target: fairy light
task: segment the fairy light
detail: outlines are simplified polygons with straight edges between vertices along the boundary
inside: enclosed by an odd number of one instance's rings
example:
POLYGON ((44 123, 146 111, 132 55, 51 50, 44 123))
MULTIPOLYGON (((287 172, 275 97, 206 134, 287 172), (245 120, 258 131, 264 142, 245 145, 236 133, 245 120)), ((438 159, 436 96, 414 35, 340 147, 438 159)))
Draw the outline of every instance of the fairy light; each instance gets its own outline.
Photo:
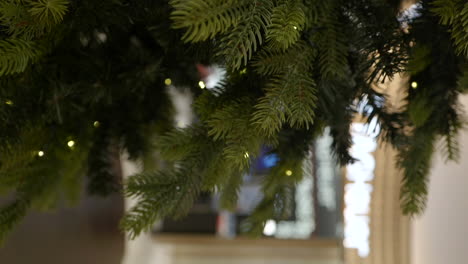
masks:
POLYGON ((294 173, 290 170, 286 170, 285 173, 287 176, 290 176, 294 173))
POLYGON ((93 125, 96 129, 97 128, 100 126, 100 122, 98 121, 94 121, 93 125))
POLYGON ((296 30, 297 30, 297 27, 295 26, 292 27, 296 30))
POLYGON ((246 159, 250 157, 248 152, 245 152, 244 154, 244 158, 246 158, 246 159))
POLYGON ((164 82, 166 86, 167 85, 168 86, 172 84, 172 80, 170 78, 166 78, 164 82))
POLYGON ((75 142, 76 141, 71 140, 70 139, 67 143, 68 147, 72 148, 73 146, 74 148, 75 142))
POLYGON ((414 81, 414 82, 411 83, 411 87, 414 89, 416 89, 418 87, 418 83, 414 81))
POLYGON ((346 166, 347 171, 346 176, 347 182, 344 187, 344 238, 343 243, 345 248, 357 249, 357 253, 361 258, 365 258, 369 256, 371 250, 370 245, 371 229, 369 224, 370 220, 370 211, 373 188, 372 182, 375 177, 374 171, 375 169, 375 158, 373 154, 377 147, 377 141, 376 137, 380 129, 377 123, 369 124, 353 123, 351 126, 351 133, 353 144, 350 150, 350 154, 358 160, 356 162, 346 166))
POLYGON ((183 121, 177 121, 177 127, 182 128, 186 126, 186 123, 183 121))
POLYGON ((9 100, 6 100, 5 103, 6 104, 11 106, 12 104, 13 106, 13 101, 9 100))
POLYGON ((38 151, 37 155, 40 157, 44 156, 45 152, 44 154, 44 151, 38 151))
POLYGON ((199 81, 199 83, 198 84, 201 89, 205 89, 206 87, 205 83, 203 81, 199 81))
POLYGON ((264 235, 269 236, 273 236, 275 233, 277 228, 277 224, 275 220, 267 220, 264 227, 263 232, 264 235))

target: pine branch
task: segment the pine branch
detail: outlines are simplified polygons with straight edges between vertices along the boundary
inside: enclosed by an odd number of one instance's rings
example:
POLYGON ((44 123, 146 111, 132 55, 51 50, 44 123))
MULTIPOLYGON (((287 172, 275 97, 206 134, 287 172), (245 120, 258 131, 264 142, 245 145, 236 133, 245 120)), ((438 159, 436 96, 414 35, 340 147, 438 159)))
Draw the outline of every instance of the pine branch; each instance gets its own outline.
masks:
POLYGON ((443 145, 442 152, 445 157, 445 162, 451 161, 458 162, 460 158, 460 148, 459 143, 457 137, 457 131, 451 131, 450 134, 444 136, 443 141, 443 145))
POLYGON ((273 167, 268 172, 262 183, 262 189, 263 199, 248 218, 242 223, 241 228, 243 231, 255 236, 261 235, 266 221, 270 219, 282 220, 291 217, 294 197, 294 188, 304 177, 310 175, 310 165, 310 154, 309 149, 313 136, 309 131, 289 129, 281 130, 279 137, 279 143, 271 152, 278 155, 279 162, 273 167))
POLYGON ((339 15, 335 8, 330 14, 325 14, 326 17, 322 18, 324 28, 317 35, 313 37, 314 41, 318 43, 319 48, 318 55, 319 56, 318 63, 321 75, 325 78, 345 78, 348 64, 347 59, 348 52, 347 39, 347 35, 342 32, 344 27, 339 20, 339 15))
POLYGON ((459 0, 436 0, 431 3, 432 7, 431 11, 440 16, 440 23, 444 25, 449 25, 453 24, 456 18, 456 14, 458 13, 460 5, 463 1, 459 0))
POLYGON ((226 32, 234 25, 240 22, 242 14, 249 2, 250 1, 238 1, 230 0, 226 1, 218 0, 197 0, 191 1, 173 0, 169 3, 173 6, 174 10, 171 14, 171 18, 174 22, 173 25, 176 29, 186 28, 186 31, 182 39, 187 42, 193 42, 204 41, 213 37, 217 34, 226 32))
POLYGON ((247 7, 239 21, 225 36, 221 38, 221 42, 219 46, 220 52, 216 53, 226 59, 228 65, 233 70, 237 70, 242 66, 247 64, 253 54, 262 43, 263 39, 262 32, 265 32, 270 22, 272 4, 270 0, 253 0, 247 7))
POLYGON ((222 140, 224 144, 223 149, 223 155, 226 160, 228 165, 234 169, 239 171, 243 171, 249 167, 251 159, 257 155, 264 138, 259 136, 255 130, 255 127, 251 124, 250 119, 253 109, 253 100, 248 97, 240 97, 242 98, 227 101, 217 109, 214 109, 213 112, 205 122, 208 128, 208 135, 216 141, 222 140))
POLYGON ((319 0, 311 0, 307 1, 304 1, 305 12, 307 21, 307 24, 306 22, 307 27, 312 27, 316 26, 319 21, 324 15, 329 14, 336 4, 336 0, 323 1, 319 0))
POLYGON ((451 34, 455 44, 457 53, 468 58, 468 3, 461 0, 437 0, 432 3, 431 11, 439 16, 441 24, 451 26, 451 34))
MULTIPOLYGON (((232 186, 227 182, 235 179, 231 179, 237 175, 237 177, 241 177, 239 171, 235 170, 230 162, 223 155, 223 145, 214 145, 212 144, 207 146, 206 150, 211 150, 208 158, 209 162, 203 169, 201 173, 203 175, 202 188, 203 191, 213 192, 217 190, 221 189, 225 187, 232 186)), ((234 200, 234 198, 228 195, 229 199, 234 200)))
POLYGON ((347 113, 339 114, 341 113, 336 113, 338 117, 330 122, 330 134, 333 139, 331 146, 332 152, 339 164, 342 166, 352 163, 357 160, 353 157, 352 157, 349 151, 353 144, 352 137, 350 132, 353 115, 351 113, 347 113))
POLYGON ((27 200, 17 200, 4 207, 0 212, 0 242, 3 242, 8 234, 16 225, 18 223, 24 218, 30 206, 30 202, 27 200))
POLYGON ((299 39, 301 31, 303 30, 306 20, 305 15, 303 11, 304 7, 301 1, 296 1, 287 1, 275 7, 272 14, 271 23, 269 27, 267 38, 270 42, 270 46, 274 49, 286 50, 299 39))
POLYGON ((421 213, 425 209, 428 192, 428 178, 434 147, 435 136, 429 131, 423 131, 426 129, 422 128, 416 130, 411 138, 412 142, 410 146, 401 152, 398 161, 399 166, 403 169, 403 177, 400 195, 402 209, 404 214, 412 215, 421 213))
POLYGON ((8 40, 0 40, 0 76, 23 72, 26 68, 28 66, 38 58, 41 53, 37 46, 31 41, 19 39, 10 39, 8 40))
POLYGON ((261 236, 265 225, 267 220, 271 219, 274 214, 275 210, 275 200, 272 196, 267 198, 263 198, 259 204, 256 207, 254 211, 246 220, 241 223, 241 231, 242 231, 251 235, 257 237, 261 236))
POLYGON ((23 35, 30 39, 35 35, 36 28, 31 26, 31 15, 28 11, 28 7, 20 1, 11 0, 7 0, 0 3, 0 22, 3 27, 5 27, 7 33, 14 37, 23 35))
POLYGON ((22 180, 23 175, 28 175, 36 170, 28 166, 37 159, 38 152, 44 143, 46 133, 41 124, 38 125, 26 125, 21 127, 17 133, 17 137, 13 140, 4 139, 0 143, 0 185, 5 185, 5 187, 16 187, 22 180))
POLYGON ((161 136, 156 139, 156 145, 160 151, 163 158, 169 161, 173 161, 182 160, 189 158, 196 154, 203 149, 206 145, 206 140, 203 136, 207 132, 200 126, 193 126, 182 129, 176 129, 172 130, 161 136))
POLYGON ((407 66, 407 70, 412 74, 417 74, 423 71, 429 67, 431 63, 431 51, 430 47, 421 45, 416 45, 412 50, 412 54, 410 54, 411 58, 407 66))
POLYGON ((239 127, 247 128, 249 125, 249 121, 247 117, 250 113, 252 109, 244 106, 252 105, 252 100, 246 97, 233 100, 231 102, 227 102, 220 108, 214 111, 207 122, 209 128, 208 135, 213 137, 214 140, 222 139, 226 139, 233 136, 235 132, 240 131, 239 127))
POLYGON ((69 0, 39 0, 37 1, 33 1, 30 3, 31 7, 30 7, 29 11, 33 16, 37 17, 38 21, 48 26, 55 24, 57 24, 62 21, 68 9, 69 0))
POLYGON ((431 116, 433 111, 434 111, 433 106, 434 105, 427 101, 427 96, 422 95, 417 97, 412 100, 411 101, 408 106, 408 111, 409 117, 414 126, 419 127, 423 126, 428 120, 431 116))
POLYGON ((112 150, 112 135, 108 132, 106 127, 100 127, 96 134, 93 144, 89 152, 87 164, 87 176, 89 180, 87 187, 87 192, 93 195, 106 196, 119 190, 118 182, 117 182, 113 166, 112 155, 114 154, 112 150))
POLYGON ((468 66, 466 66, 462 68, 462 70, 461 74, 459 77, 457 83, 457 90, 462 93, 466 93, 468 90, 468 66))
MULTIPOLYGON (((267 86, 265 96, 259 100, 255 107, 256 109, 252 116, 252 121, 267 135, 272 135, 278 132, 284 123, 288 122, 291 127, 305 127, 307 130, 314 121, 314 111, 317 99, 316 96, 315 82, 310 76, 310 66, 308 61, 303 62, 295 61, 288 65, 282 69, 282 73, 273 77, 267 86)), ((306 59, 309 56, 305 55, 306 59)))
POLYGON ((296 44, 290 47, 285 51, 272 51, 267 48, 261 50, 252 61, 252 65, 257 73, 261 74, 266 76, 280 74, 293 62, 312 60, 313 56, 310 49, 304 42, 301 41, 296 44))
POLYGON ((232 173, 224 176, 227 180, 222 184, 222 187, 220 191, 221 195, 220 196, 220 206, 225 209, 231 210, 235 210, 237 205, 238 197, 240 190, 240 188, 243 182, 242 174, 238 173, 232 173))
POLYGON ((167 174, 159 172, 146 172, 130 177, 125 190, 126 196, 138 198, 138 203, 122 218, 121 226, 124 230, 128 231, 130 238, 134 238, 144 231, 149 229, 155 221, 164 217, 175 217, 185 215, 191 207, 200 190, 199 183, 195 177, 193 180, 188 171, 172 171, 167 174))
POLYGON ((5 0, 0 5, 0 23, 7 28, 7 32, 12 38, 16 38, 20 37, 29 40, 41 37, 46 33, 51 32, 55 25, 59 24, 63 19, 68 10, 69 0, 41 0, 35 1, 29 0, 25 1, 5 0))
POLYGON ((461 55, 468 57, 468 3, 465 3, 465 4, 458 17, 457 22, 453 23, 453 27, 451 33, 456 46, 456 51, 461 55))
MULTIPOLYGON (((71 187, 70 182, 70 174, 73 177, 79 177, 79 175, 73 174, 77 170, 71 170, 71 166, 57 160, 58 153, 47 153, 53 157, 45 157, 35 160, 33 163, 25 165, 33 168, 30 174, 23 174, 18 178, 19 182, 16 186, 15 200, 8 205, 2 208, 0 212, 0 242, 4 239, 6 234, 15 226, 20 223, 29 208, 33 207, 37 209, 48 209, 56 205, 61 191, 61 187, 66 186, 71 187), (53 163, 59 163, 63 168, 58 168, 50 165, 53 163), (64 167, 67 171, 63 171, 64 167)), ((60 157, 74 165, 81 170, 83 164, 74 160, 74 154, 80 152, 72 152, 68 149, 68 154, 60 157)), ((70 195, 75 191, 69 192, 73 189, 67 189, 67 195, 70 195)), ((73 185, 74 190, 81 186, 73 185)), ((80 160, 83 161, 82 157, 80 160)))

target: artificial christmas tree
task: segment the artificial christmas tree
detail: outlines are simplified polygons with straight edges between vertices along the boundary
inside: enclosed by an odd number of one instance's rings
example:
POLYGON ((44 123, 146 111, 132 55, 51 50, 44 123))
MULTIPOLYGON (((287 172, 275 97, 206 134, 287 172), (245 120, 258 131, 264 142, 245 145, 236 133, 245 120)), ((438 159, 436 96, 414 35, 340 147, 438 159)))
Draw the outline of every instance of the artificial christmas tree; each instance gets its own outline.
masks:
POLYGON ((255 233, 270 218, 280 218, 288 208, 287 201, 293 187, 302 177, 301 164, 314 140, 327 126, 333 139, 332 147, 339 164, 344 165, 354 161, 348 150, 351 144, 350 123, 358 109, 369 120, 377 120, 381 130, 381 139, 391 143, 399 152, 398 164, 404 171, 401 196, 403 212, 410 214, 420 213, 424 209, 431 158, 438 140, 442 137, 448 160, 457 160, 456 136, 462 124, 456 98, 468 88, 468 3, 462 0, 422 0, 409 12, 400 12, 400 1, 390 0, 307 0, 176 0, 172 1, 74 0, 2 0, 0 4, 0 99, 5 103, 0 106, 0 185, 3 193, 14 192, 14 199, 0 212, 0 237, 4 237, 32 206, 50 207, 62 192, 73 198, 84 174, 88 176, 88 190, 100 195, 120 190, 120 183, 113 177, 111 155, 125 149, 133 159, 144 159, 156 150, 167 163, 164 169, 145 171, 131 178, 124 186, 124 194, 139 198, 139 203, 123 218, 122 227, 135 237, 159 218, 184 215, 201 191, 219 191, 224 208, 231 208, 236 202, 238 189, 251 162, 266 145, 280 160, 265 178, 262 202, 245 225, 255 233), (171 102, 166 92, 167 85, 190 87, 195 97, 194 108, 198 120, 192 125, 182 129, 172 123, 171 102), (410 78, 406 107, 396 110, 389 108, 384 96, 372 87, 396 74, 409 74, 410 78), (197 74, 196 64, 216 64, 226 69, 226 77, 217 87, 208 90, 197 74))

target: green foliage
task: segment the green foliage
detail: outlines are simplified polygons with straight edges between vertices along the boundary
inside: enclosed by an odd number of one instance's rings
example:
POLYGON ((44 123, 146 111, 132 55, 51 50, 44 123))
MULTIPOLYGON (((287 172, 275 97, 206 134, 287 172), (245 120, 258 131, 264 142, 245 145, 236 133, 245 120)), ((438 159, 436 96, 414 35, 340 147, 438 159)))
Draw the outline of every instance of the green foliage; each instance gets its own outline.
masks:
POLYGON ((95 135, 95 140, 90 149, 90 154, 88 157, 88 162, 87 175, 89 180, 87 190, 91 194, 106 196, 119 190, 118 181, 116 178, 115 167, 119 165, 115 163, 119 162, 119 160, 116 156, 118 150, 113 143, 111 133, 107 130, 108 128, 100 126, 95 135))
POLYGON ((7 40, 0 40, 0 76, 10 74, 23 72, 30 63, 34 61, 38 57, 40 53, 35 44, 31 41, 20 39, 11 39, 7 40))
POLYGON ((242 16, 244 10, 249 3, 249 1, 238 1, 232 0, 226 1, 220 0, 210 1, 202 0, 188 1, 174 0, 170 2, 174 9, 172 16, 175 28, 187 28, 187 30, 183 37, 183 40, 188 41, 203 41, 213 37, 217 34, 226 32, 231 26, 237 24, 242 16))
POLYGON ((0 224, 0 241, 25 216, 28 209, 33 208, 44 210, 54 207, 63 195, 71 202, 76 202, 81 190, 80 175, 84 167, 84 161, 88 152, 85 146, 76 146, 72 149, 65 144, 50 145, 51 135, 48 135, 41 123, 34 125, 28 125, 20 128, 20 132, 17 139, 11 144, 12 140, 8 140, 10 144, 3 148, 0 169, 1 173, 0 190, 5 191, 14 191, 13 200, 3 207, 0 212, 2 224, 0 224))
POLYGON ((458 162, 460 158, 460 146, 458 140, 458 134, 461 128, 462 128, 462 124, 458 123, 459 124, 450 124, 448 127, 449 130, 447 134, 443 136, 442 141, 443 142, 442 149, 442 153, 445 157, 445 162, 452 161, 458 162))
POLYGON ((285 2, 277 6, 273 9, 270 28, 269 29, 267 39, 271 40, 270 46, 280 49, 284 50, 293 44, 298 40, 300 36, 300 32, 303 28, 305 24, 306 20, 301 1, 285 1, 285 2))
POLYGON ((270 170, 264 180, 263 185, 262 192, 264 196, 252 214, 242 223, 241 228, 246 232, 252 235, 257 236, 261 235, 265 224, 267 220, 272 219, 281 220, 286 219, 292 215, 292 202, 294 199, 293 191, 296 184, 302 180, 304 176, 310 177, 311 169, 309 165, 311 157, 307 152, 312 138, 310 133, 306 135, 297 130, 283 130, 280 134, 280 141, 277 147, 273 151, 279 155, 279 162, 270 170))
POLYGON ((20 1, 2 1, 0 4, 0 20, 2 25, 6 27, 6 31, 10 34, 15 35, 24 30, 25 26, 25 22, 29 16, 27 9, 23 4, 22 6, 20 1))
POLYGON ((271 54, 271 59, 266 59, 267 53, 260 53, 255 65, 258 72, 265 74, 275 73, 268 82, 265 89, 265 96, 260 99, 255 107, 256 111, 253 113, 252 120, 266 135, 270 136, 276 134, 286 122, 292 127, 304 127, 307 129, 314 123, 314 110, 316 102, 316 94, 315 83, 309 74, 312 69, 311 62, 314 56, 313 51, 302 43, 298 43, 296 47, 286 54, 280 52, 271 54), (283 59, 297 58, 301 55, 303 59, 283 62, 283 59))
POLYGON ((222 37, 219 47, 220 51, 218 55, 226 59, 226 64, 232 67, 233 71, 239 69, 242 65, 246 65, 248 60, 252 57, 252 53, 256 51, 258 46, 263 43, 263 38, 262 34, 270 23, 271 1, 265 0, 253 0, 246 8, 235 27, 222 37))
POLYGON ((425 209, 428 191, 428 176, 431 164, 432 156, 434 150, 435 136, 429 131, 424 131, 424 129, 416 129, 411 137, 412 143, 409 147, 400 153, 399 166, 404 167, 401 194, 401 200, 403 213, 408 214, 414 214, 425 209))
POLYGON ((408 111, 409 117, 411 121, 414 125, 416 127, 420 127, 427 122, 433 111, 432 106, 427 100, 427 97, 425 97, 421 96, 421 97, 413 99, 408 106, 408 111))
POLYGON ((0 213, 0 241, 4 241, 5 237, 13 228, 17 223, 21 221, 26 214, 29 207, 29 200, 16 200, 3 209, 0 213))
POLYGON ((282 219, 290 214, 293 187, 303 176, 303 163, 315 138, 325 131, 333 138, 332 151, 341 166, 355 161, 348 151, 352 144, 350 126, 357 112, 381 126, 382 137, 398 150, 398 164, 403 172, 401 199, 403 211, 408 214, 421 213, 425 206, 431 161, 436 144, 442 140, 442 150, 448 160, 457 160, 459 155, 457 133, 464 127, 458 103, 459 95, 467 90, 467 30, 468 4, 460 0, 423 0, 418 11, 419 17, 398 19, 399 1, 367 0, 342 1, 260 0, 214 0, 128 1, 3 0, 0 6, 0 192, 12 195, 12 199, 0 213, 0 239, 33 207, 45 209, 54 206, 64 193, 72 200, 77 199, 84 177, 88 177, 88 192, 106 195, 121 188, 116 162, 118 153, 125 150, 133 161, 159 155, 165 166, 145 166, 147 170, 131 178, 124 186, 124 193, 140 201, 122 220, 122 228, 133 237, 148 229, 155 220, 167 217, 182 217, 201 192, 220 192, 223 207, 231 208, 235 205, 243 174, 248 172, 251 163, 265 145, 280 157, 280 161, 265 178, 262 190, 265 197, 246 224, 246 229, 259 232, 267 219, 282 219), (183 129, 174 128, 172 103, 167 93, 166 78, 176 87, 187 87, 194 97, 195 123, 183 129), (401 73, 410 74, 410 81, 418 84, 416 89, 408 88, 405 108, 389 111, 385 96, 374 89, 375 85, 401 73), (228 71, 225 80, 214 89, 199 90, 200 73, 196 71, 196 64, 219 65, 228 71), (66 146, 69 140, 76 142, 74 147, 66 146))
POLYGON ((54 44, 47 37, 63 19, 68 9, 68 0, 44 0, 34 1, 30 0, 26 1, 8 0, 0 2, 0 25, 7 34, 0 37, 0 76, 23 72, 31 64, 35 62, 44 54, 47 49, 46 47, 54 44))
POLYGON ((448 25, 454 23, 455 18, 455 14, 459 11, 460 4, 464 1, 458 0, 435 0, 432 4, 432 12, 436 13, 440 18, 440 22, 444 25, 448 25))
MULTIPOLYGON (((222 188, 220 191, 221 194, 220 199, 220 203, 221 207, 227 209, 231 210, 235 210, 237 206, 238 196, 243 180, 241 176, 236 173, 226 175, 227 181, 222 184, 222 188)), ((228 164, 224 164, 222 165, 226 165, 228 164)))
POLYGON ((30 7, 29 12, 35 17, 42 23, 46 25, 56 24, 62 21, 63 18, 66 13, 68 8, 67 6, 69 2, 66 0, 41 0, 35 1, 30 3, 30 7))
MULTIPOLYGON (((292 47, 285 52, 277 51, 271 51, 267 49, 260 51, 252 62, 252 66, 256 69, 254 70, 261 75, 265 75, 267 76, 271 75, 280 74, 286 69, 287 69, 291 62, 292 61, 303 63, 302 59, 304 54, 307 54, 307 46, 305 46, 303 42, 302 45, 299 44, 292 47)), ((313 59, 311 58, 305 57, 308 59, 313 59)))
POLYGON ((318 44, 319 48, 318 52, 319 56, 318 64, 320 68, 321 75, 325 78, 343 78, 346 76, 347 66, 347 57, 348 49, 346 45, 347 41, 347 35, 343 33, 345 27, 341 24, 339 14, 336 10, 336 6, 332 11, 321 18, 324 29, 320 30, 318 34, 315 35, 314 40, 318 44))
POLYGON ((409 214, 417 214, 423 211, 427 201, 429 175, 433 153, 436 149, 436 143, 442 139, 442 152, 447 160, 457 161, 459 157, 459 147, 457 139, 457 133, 462 127, 460 116, 458 97, 462 90, 456 85, 462 81, 460 65, 465 63, 463 57, 457 56, 457 50, 453 46, 451 37, 443 26, 437 24, 437 18, 430 15, 428 11, 420 10, 422 16, 414 21, 411 34, 416 44, 420 42, 423 48, 413 47, 418 55, 418 49, 424 49, 423 56, 428 58, 421 60, 416 56, 410 64, 416 65, 419 70, 412 73, 410 83, 416 83, 416 88, 412 87, 408 91, 408 101, 407 114, 411 129, 402 135, 403 140, 396 146, 400 149, 399 156, 399 164, 403 171, 403 179, 401 193, 401 197, 403 212, 409 214), (428 27, 432 28, 431 33, 426 32, 428 27))
POLYGON ((247 109, 246 105, 238 104, 234 101, 233 105, 228 105, 213 113, 213 114, 207 122, 210 129, 207 134, 212 136, 215 141, 217 138, 221 138, 225 141, 225 146, 223 150, 223 155, 228 162, 229 165, 242 171, 250 166, 250 159, 255 157, 257 154, 262 142, 257 136, 254 126, 250 124, 249 119, 252 109, 252 104, 247 109), (219 119, 223 113, 230 113, 231 119, 219 119), (225 124, 231 125, 230 131, 226 133, 226 128, 225 124), (246 133, 247 130, 250 133, 246 133), (222 135, 219 137, 216 135, 222 135))
POLYGON ((411 59, 408 64, 408 69, 411 73, 412 74, 417 74, 423 71, 428 67, 429 67, 431 63, 430 59, 431 59, 430 53, 431 53, 430 49, 426 46, 420 45, 416 45, 413 50, 413 54, 411 54, 411 59))
POLYGON ((468 58, 468 5, 465 1, 459 0, 436 0, 431 3, 431 11, 438 15, 440 17, 440 21, 443 25, 447 25, 451 27, 451 34, 454 41, 456 47, 456 51, 460 54, 468 58))
POLYGON ((291 127, 303 127, 307 128, 314 123, 314 109, 316 100, 315 91, 315 83, 306 73, 307 69, 293 69, 287 70, 284 74, 273 77, 270 83, 267 87, 265 96, 261 98, 256 106, 257 111, 253 114, 253 122, 263 131, 268 135, 272 135, 277 133, 285 122, 288 122, 291 127))
POLYGON ((462 72, 460 77, 458 78, 457 89, 462 93, 466 93, 468 90, 468 66, 466 66, 462 68, 462 72))
MULTIPOLYGON (((170 32, 169 7, 167 3, 151 4, 145 3, 128 6, 119 5, 116 1, 82 1, 78 4, 61 1, 34 1, 37 7, 43 5, 52 10, 38 11, 37 16, 48 21, 49 29, 39 32, 28 28, 10 32, 6 15, 12 15, 1 12, 0 22, 5 32, 0 33, 1 52, 0 61, 2 73, 0 80, 0 190, 3 195, 10 195, 12 200, 1 209, 1 240, 18 223, 30 208, 47 209, 59 204, 64 198, 72 202, 77 200, 82 192, 84 177, 88 176, 88 191, 94 194, 107 194, 120 189, 118 162, 115 158, 123 148, 135 158, 142 157, 151 146, 146 136, 149 129, 154 133, 161 133, 173 127, 171 104, 165 91, 164 79, 170 76, 176 84, 184 85, 199 82, 193 65, 196 61, 176 35, 170 32), (67 19, 60 22, 57 18, 65 13, 59 10, 67 10, 67 19), (66 144, 71 139, 76 143, 72 148, 66 144), (139 25, 131 26, 129 20, 139 25), (152 15, 160 13, 157 19, 152 15)), ((29 8, 28 1, 4 1, 22 8, 29 8)), ((28 12, 28 19, 35 18, 28 12)))
POLYGON ((137 205, 131 209, 123 219, 121 225, 124 229, 129 231, 130 238, 134 238, 144 231, 149 229, 154 221, 162 217, 170 215, 174 217, 184 215, 190 208, 199 191, 199 187, 197 182, 191 177, 187 177, 189 172, 179 171, 175 171, 167 173, 141 173, 130 178, 127 184, 126 193, 127 196, 139 198, 137 205))
POLYGON ((0 5, 0 23, 7 28, 7 32, 14 37, 24 37, 28 39, 32 39, 37 37, 52 30, 54 26, 62 21, 68 10, 69 1, 65 0, 43 0, 35 1, 29 0, 25 1, 5 0, 0 5))

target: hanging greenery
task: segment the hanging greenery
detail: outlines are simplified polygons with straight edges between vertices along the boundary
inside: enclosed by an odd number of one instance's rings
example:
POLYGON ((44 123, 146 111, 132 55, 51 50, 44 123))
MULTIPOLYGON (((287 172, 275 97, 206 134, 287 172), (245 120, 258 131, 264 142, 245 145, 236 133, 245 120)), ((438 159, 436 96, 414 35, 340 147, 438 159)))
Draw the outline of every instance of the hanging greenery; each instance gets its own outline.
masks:
POLYGON ((263 146, 267 146, 278 155, 279 161, 266 177, 263 188, 264 198, 246 225, 252 232, 259 231, 267 219, 282 217, 287 210, 291 189, 302 177, 301 165, 315 139, 328 127, 333 140, 332 150, 340 165, 355 161, 348 151, 351 145, 350 125, 356 113, 356 101, 365 104, 367 120, 377 120, 382 132, 380 138, 394 146, 399 154, 397 163, 403 172, 401 196, 402 210, 407 214, 419 214, 424 210, 432 156, 440 140, 448 160, 458 160, 457 134, 464 125, 457 97, 468 89, 468 3, 463 0, 421 0, 408 11, 401 12, 400 0, 211 0, 134 1, 116 0, 0 0, 0 193, 14 197, 0 212, 0 240, 34 207, 49 208, 64 194, 72 201, 77 199, 84 175, 90 193, 105 195, 123 189, 113 169, 112 156, 124 150, 134 159, 141 159, 157 151, 167 163, 164 169, 142 171, 123 185, 124 194, 138 199, 139 203, 122 219, 122 228, 133 237, 148 229, 158 218, 183 216, 201 192, 219 190, 223 206, 230 209, 235 205, 242 177, 263 146), (198 120, 188 128, 177 128, 174 121, 171 101, 166 91, 169 85, 190 88, 195 98, 193 107, 198 120), (385 104, 385 96, 373 89, 375 84, 393 78, 397 73, 410 77, 405 107, 391 112, 385 104), (217 65, 226 69, 225 79, 214 89, 205 89, 196 68, 196 64, 217 65))

